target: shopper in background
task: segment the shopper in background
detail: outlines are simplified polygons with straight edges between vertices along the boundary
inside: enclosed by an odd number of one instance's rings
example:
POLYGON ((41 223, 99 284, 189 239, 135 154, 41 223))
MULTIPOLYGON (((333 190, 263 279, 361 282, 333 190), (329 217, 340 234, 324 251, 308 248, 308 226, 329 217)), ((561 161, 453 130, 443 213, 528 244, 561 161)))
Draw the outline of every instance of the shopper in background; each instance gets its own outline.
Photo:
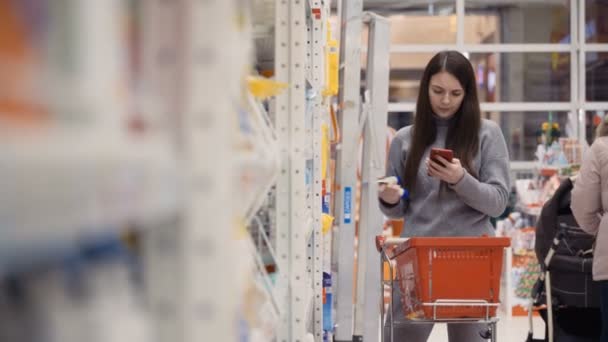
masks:
POLYGON ((608 342, 608 217, 604 214, 608 208, 608 117, 606 115, 598 127, 596 138, 587 154, 573 188, 571 200, 571 208, 580 228, 590 234, 596 235, 593 264, 593 280, 600 282, 600 287, 602 323, 601 342, 608 342))
MULTIPOLYGON (((508 149, 500 128, 496 123, 481 118, 474 71, 468 59, 457 51, 444 51, 437 54, 429 61, 422 76, 413 125, 401 129, 391 143, 387 169, 387 176, 397 176, 402 184, 379 186, 380 209, 390 218, 405 218, 402 237, 427 236, 466 236, 495 235, 489 218, 503 214, 509 198, 510 181, 508 149), (453 150, 454 157, 451 163, 440 157, 435 160, 430 160, 430 150, 434 147, 453 150), (400 197, 401 187, 409 191, 409 198, 400 197)), ((448 324, 449 342, 465 342, 484 341, 478 333, 485 328, 486 324, 448 324)), ((434 324, 407 324, 395 329, 395 341, 426 342, 434 324)), ((403 317, 402 307, 394 307, 397 318, 403 317)))

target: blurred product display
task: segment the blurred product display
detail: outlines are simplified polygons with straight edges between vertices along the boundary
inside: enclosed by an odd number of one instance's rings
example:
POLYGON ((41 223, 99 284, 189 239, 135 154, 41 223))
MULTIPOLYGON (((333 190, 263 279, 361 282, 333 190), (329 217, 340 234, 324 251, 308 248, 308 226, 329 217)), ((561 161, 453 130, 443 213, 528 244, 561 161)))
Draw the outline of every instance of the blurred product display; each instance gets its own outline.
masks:
POLYGON ((513 204, 495 220, 497 235, 511 238, 511 246, 506 248, 501 283, 501 310, 508 316, 524 315, 532 287, 541 272, 534 253, 536 225, 541 210, 565 178, 576 177, 595 130, 608 112, 608 8, 605 0, 568 1, 228 0, 0 0, 0 342, 158 342, 378 341, 381 305, 390 303, 390 290, 378 279, 389 280, 390 262, 379 263, 374 238, 408 236, 408 221, 385 218, 378 209, 377 186, 403 182, 385 174, 389 145, 400 129, 413 123, 422 72, 430 57, 441 50, 460 50, 473 65, 483 118, 497 122, 505 136, 511 160, 513 204))

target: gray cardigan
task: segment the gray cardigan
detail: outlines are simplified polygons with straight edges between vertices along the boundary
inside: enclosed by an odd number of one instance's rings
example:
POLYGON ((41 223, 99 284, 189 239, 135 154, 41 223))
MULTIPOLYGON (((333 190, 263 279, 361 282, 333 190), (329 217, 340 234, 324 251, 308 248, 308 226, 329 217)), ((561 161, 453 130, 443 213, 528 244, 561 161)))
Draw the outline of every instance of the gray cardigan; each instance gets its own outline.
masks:
MULTIPOLYGON (((402 236, 478 236, 484 234, 494 236, 490 218, 503 214, 508 201, 510 186, 509 159, 507 146, 500 128, 493 121, 483 120, 479 134, 479 151, 473 160, 473 166, 478 175, 477 179, 465 171, 464 177, 456 184, 441 187, 438 179, 428 176, 424 160, 429 157, 431 147, 444 147, 449 121, 436 118, 437 130, 437 139, 425 152, 418 171, 416 187, 409 200, 403 200, 391 206, 380 201, 380 207, 384 214, 391 218, 405 218, 405 223, 402 236)), ((402 180, 411 139, 411 125, 398 131, 390 146, 387 171, 388 176, 398 175, 402 180)))

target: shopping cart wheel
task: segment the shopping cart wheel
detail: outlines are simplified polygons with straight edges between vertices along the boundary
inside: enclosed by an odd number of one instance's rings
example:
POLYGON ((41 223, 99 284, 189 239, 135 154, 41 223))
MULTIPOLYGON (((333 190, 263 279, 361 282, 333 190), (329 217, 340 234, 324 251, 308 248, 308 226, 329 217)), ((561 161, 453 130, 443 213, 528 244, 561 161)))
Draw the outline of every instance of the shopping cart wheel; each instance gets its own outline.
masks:
POLYGON ((484 330, 479 332, 480 337, 487 340, 491 339, 492 335, 492 330, 489 328, 488 328, 484 330))

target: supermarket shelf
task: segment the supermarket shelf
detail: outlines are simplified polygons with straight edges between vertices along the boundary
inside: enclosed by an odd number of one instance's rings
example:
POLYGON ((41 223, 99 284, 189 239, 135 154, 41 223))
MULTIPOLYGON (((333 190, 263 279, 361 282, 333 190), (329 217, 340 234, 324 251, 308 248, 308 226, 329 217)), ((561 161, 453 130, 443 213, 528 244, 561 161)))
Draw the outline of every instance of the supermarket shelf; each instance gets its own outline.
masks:
POLYGON ((77 139, 67 138, 4 141, 0 150, 0 185, 3 189, 2 204, 0 208, 0 274, 59 255, 64 251, 77 246, 78 242, 124 229, 127 225, 144 227, 175 215, 178 205, 178 183, 177 164, 164 142, 128 143, 119 143, 120 139, 111 142, 87 138, 77 139))

